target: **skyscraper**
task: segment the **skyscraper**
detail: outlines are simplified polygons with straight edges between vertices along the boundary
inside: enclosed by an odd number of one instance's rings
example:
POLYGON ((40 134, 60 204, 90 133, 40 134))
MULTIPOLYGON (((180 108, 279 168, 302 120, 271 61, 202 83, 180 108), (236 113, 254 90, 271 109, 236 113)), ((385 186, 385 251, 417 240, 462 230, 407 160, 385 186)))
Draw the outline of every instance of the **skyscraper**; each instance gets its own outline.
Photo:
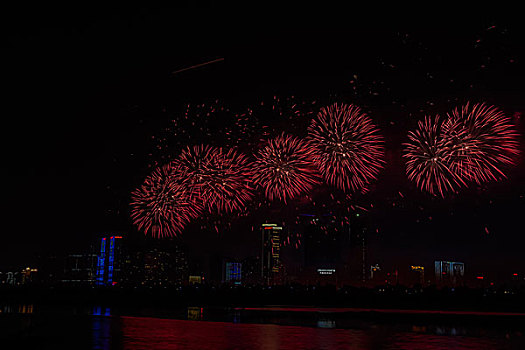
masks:
POLYGON ((282 228, 276 224, 263 224, 261 228, 261 235, 262 239, 261 250, 261 275, 262 279, 265 284, 272 284, 276 282, 276 279, 281 271, 281 259, 280 255, 281 241, 281 236, 282 228))
POLYGON ((97 268, 96 285, 115 285, 120 281, 122 266, 122 236, 112 236, 108 237, 103 237, 101 240, 100 252, 97 261, 97 268))

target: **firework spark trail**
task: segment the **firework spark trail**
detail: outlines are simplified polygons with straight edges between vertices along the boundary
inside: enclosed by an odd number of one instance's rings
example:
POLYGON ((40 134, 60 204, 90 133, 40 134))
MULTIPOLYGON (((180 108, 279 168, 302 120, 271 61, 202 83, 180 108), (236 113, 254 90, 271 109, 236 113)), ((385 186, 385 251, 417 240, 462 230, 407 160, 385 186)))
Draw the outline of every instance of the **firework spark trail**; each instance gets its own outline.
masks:
POLYGON ((213 60, 198 64, 194 65, 181 69, 172 72, 173 75, 189 70, 193 69, 207 65, 222 61, 224 61, 224 58, 219 58, 214 60, 213 60))
POLYGON ((315 151, 315 161, 327 182, 345 191, 365 191, 372 180, 376 179, 378 174, 384 163, 384 152, 383 139, 378 130, 369 117, 361 111, 359 107, 353 105, 339 104, 334 104, 321 109, 316 119, 314 119, 308 129, 309 135, 308 139, 315 151))
POLYGON ((180 233, 191 219, 198 216, 202 208, 198 201, 191 193, 181 182, 181 175, 172 166, 165 166, 155 169, 152 174, 146 178, 143 184, 132 193, 131 198, 131 217, 134 224, 143 232, 157 238, 175 236, 180 233))
POLYGON ((253 180, 256 185, 261 186, 264 190, 265 194, 269 200, 279 199, 285 202, 302 193, 308 192, 319 181, 313 161, 313 152, 307 143, 293 136, 282 134, 274 139, 268 140, 265 145, 256 155, 256 160, 254 163, 253 180))
POLYGON ((414 131, 410 131, 408 135, 410 142, 405 144, 406 147, 404 157, 407 158, 407 174, 409 179, 416 182, 417 187, 434 195, 439 193, 443 197, 445 192, 449 191, 456 192, 460 187, 466 185, 461 176, 460 166, 452 166, 453 160, 451 156, 451 143, 448 138, 443 138, 442 129, 443 124, 437 115, 435 118, 427 117, 422 121, 418 121, 418 128, 414 131))
POLYGON ((451 156, 454 160, 453 165, 456 169, 465 179, 479 183, 498 180, 506 177, 503 171, 503 166, 515 164, 519 149, 518 134, 509 117, 505 116, 503 112, 494 107, 484 104, 476 104, 472 106, 468 103, 460 108, 454 109, 448 116, 448 120, 443 124, 444 137, 450 139, 451 145, 451 156))
POLYGON ((253 191, 250 182, 251 173, 249 163, 244 155, 232 149, 226 151, 221 148, 205 145, 188 147, 183 151, 178 159, 173 162, 174 166, 180 171, 185 174, 184 184, 195 194, 202 199, 209 211, 226 212, 242 211, 248 202, 252 199, 253 191))

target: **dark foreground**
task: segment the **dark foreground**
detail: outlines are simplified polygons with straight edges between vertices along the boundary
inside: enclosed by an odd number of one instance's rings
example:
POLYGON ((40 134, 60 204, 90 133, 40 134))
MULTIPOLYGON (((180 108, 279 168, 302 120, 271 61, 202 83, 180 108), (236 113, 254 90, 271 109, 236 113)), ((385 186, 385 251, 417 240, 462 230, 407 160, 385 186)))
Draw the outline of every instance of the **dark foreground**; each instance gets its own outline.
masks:
POLYGON ((240 349, 482 349, 525 349, 525 315, 485 312, 449 313, 398 310, 290 307, 255 308, 203 308, 199 307, 171 308, 132 307, 122 308, 97 306, 85 307, 22 305, 0 305, 0 342, 2 349, 240 349))
POLYGON ((116 287, 106 288, 57 286, 53 287, 38 287, 0 288, 0 304, 22 304, 84 306, 101 305, 111 307, 125 307, 131 305, 145 307, 155 307, 159 309, 184 307, 198 305, 209 307, 258 307, 270 305, 293 305, 297 306, 367 308, 389 309, 457 310, 525 313, 525 286, 490 288, 450 288, 438 289, 434 287, 420 288, 409 288, 401 286, 393 286, 370 288, 323 286, 309 286, 295 285, 264 287, 258 286, 242 286, 238 287, 205 285, 189 286, 125 288, 116 287))

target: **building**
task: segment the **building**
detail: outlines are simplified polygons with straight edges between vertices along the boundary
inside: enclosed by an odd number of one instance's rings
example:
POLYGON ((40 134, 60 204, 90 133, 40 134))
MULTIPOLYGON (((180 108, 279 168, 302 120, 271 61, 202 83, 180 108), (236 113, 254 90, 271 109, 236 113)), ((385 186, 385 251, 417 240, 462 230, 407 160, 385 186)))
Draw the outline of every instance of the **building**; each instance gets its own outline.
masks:
POLYGON ((236 262, 226 262, 222 265, 224 266, 223 271, 223 277, 222 282, 225 283, 237 285, 240 285, 242 280, 242 263, 236 262))
POLYGON ((26 284, 30 284, 36 281, 36 275, 38 271, 38 269, 34 268, 26 267, 28 268, 23 269, 20 274, 21 276, 21 284, 25 285, 26 284))
POLYGON ((416 265, 412 265, 410 266, 408 283, 410 286, 417 286, 415 285, 424 286, 425 284, 425 268, 422 266, 416 265))
POLYGON ((379 275, 381 271, 381 269, 379 265, 380 264, 370 265, 370 274, 369 278, 371 281, 375 281, 379 278, 378 274, 379 275))
POLYGON ((358 213, 354 213, 349 219, 349 231, 348 235, 349 243, 349 248, 348 261, 350 278, 353 283, 359 282, 361 284, 367 283, 368 273, 367 269, 369 256, 368 237, 368 222, 369 218, 365 215, 358 213))
POLYGON ((242 282, 245 284, 256 284, 260 283, 261 279, 260 257, 248 257, 242 260, 242 282))
POLYGON ((198 275, 190 275, 188 279, 189 285, 191 285, 202 284, 204 280, 204 276, 198 275))
POLYGON ((97 254, 91 253, 86 254, 71 254, 65 257, 64 273, 62 279, 62 283, 69 283, 91 285, 95 283, 96 278, 98 257, 97 254))
POLYGON ((174 249, 173 255, 175 267, 174 265, 174 280, 175 284, 179 285, 183 284, 188 280, 189 272, 189 266, 187 254, 185 249, 178 245, 174 249))
POLYGON ((319 216, 307 214, 301 214, 299 217, 303 229, 304 245, 304 264, 305 268, 310 269, 315 272, 319 269, 334 269, 341 258, 341 244, 338 232, 334 230, 332 218, 328 216, 319 216))
POLYGON ((461 262, 439 261, 435 261, 435 276, 436 284, 440 286, 458 286, 464 284, 464 264, 461 262))
POLYGON ((150 286, 165 286, 169 284, 172 279, 171 276, 174 270, 174 262, 170 252, 153 248, 144 253, 144 284, 150 286))
POLYGON ((261 277, 264 284, 273 284, 278 282, 277 280, 282 270, 281 258, 280 254, 281 246, 281 238, 282 228, 276 224, 263 224, 261 227, 261 271, 261 277))
POLYGON ((123 266, 123 270, 121 276, 121 285, 127 287, 137 287, 143 285, 145 280, 144 257, 145 253, 141 250, 133 250, 127 252, 124 259, 123 266))
POLYGON ((300 280, 307 284, 336 284, 337 280, 344 274, 344 249, 347 242, 345 236, 348 232, 348 228, 342 227, 335 219, 333 215, 329 213, 319 215, 302 213, 298 216, 298 231, 301 233, 303 257, 300 275, 300 280))
POLYGON ((180 246, 169 241, 165 241, 160 244, 154 242, 147 245, 143 244, 137 246, 133 246, 133 242, 128 242, 123 256, 119 284, 128 287, 150 286, 148 287, 161 286, 181 285, 188 283, 188 263, 185 250, 180 246))
MULTIPOLYGON (((61 284, 64 277, 65 257, 61 255, 51 254, 47 254, 43 255, 39 255, 37 263, 38 273, 38 280, 42 283, 49 286, 61 284)), ((96 267, 96 260, 95 262, 95 269, 96 267)))
POLYGON ((97 260, 96 284, 100 286, 109 286, 118 284, 121 279, 121 274, 123 262, 122 236, 101 237, 100 251, 97 260))
POLYGON ((6 275, 5 284, 13 286, 17 284, 17 282, 18 272, 7 272, 6 275))
POLYGON ((152 286, 181 285, 188 279, 188 263, 184 252, 178 245, 169 249, 157 248, 148 249, 144 254, 144 284, 152 286))

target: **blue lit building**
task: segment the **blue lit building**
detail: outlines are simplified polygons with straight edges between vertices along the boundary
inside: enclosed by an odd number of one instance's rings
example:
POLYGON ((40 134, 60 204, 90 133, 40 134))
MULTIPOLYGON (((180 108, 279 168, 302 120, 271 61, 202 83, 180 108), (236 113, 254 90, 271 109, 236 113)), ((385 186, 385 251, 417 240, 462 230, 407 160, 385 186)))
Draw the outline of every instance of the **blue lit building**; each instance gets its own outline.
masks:
POLYGON ((227 283, 231 283, 236 285, 240 285, 242 280, 242 263, 234 262, 226 262, 225 265, 223 282, 227 283))
POLYGON ((100 250, 97 261, 97 267, 96 284, 100 286, 107 286, 116 285, 120 280, 120 274, 122 267, 122 236, 112 236, 101 238, 100 250))
POLYGON ((104 285, 105 265, 106 239, 105 237, 101 239, 101 245, 100 252, 98 256, 97 263, 96 284, 99 285, 104 285))

